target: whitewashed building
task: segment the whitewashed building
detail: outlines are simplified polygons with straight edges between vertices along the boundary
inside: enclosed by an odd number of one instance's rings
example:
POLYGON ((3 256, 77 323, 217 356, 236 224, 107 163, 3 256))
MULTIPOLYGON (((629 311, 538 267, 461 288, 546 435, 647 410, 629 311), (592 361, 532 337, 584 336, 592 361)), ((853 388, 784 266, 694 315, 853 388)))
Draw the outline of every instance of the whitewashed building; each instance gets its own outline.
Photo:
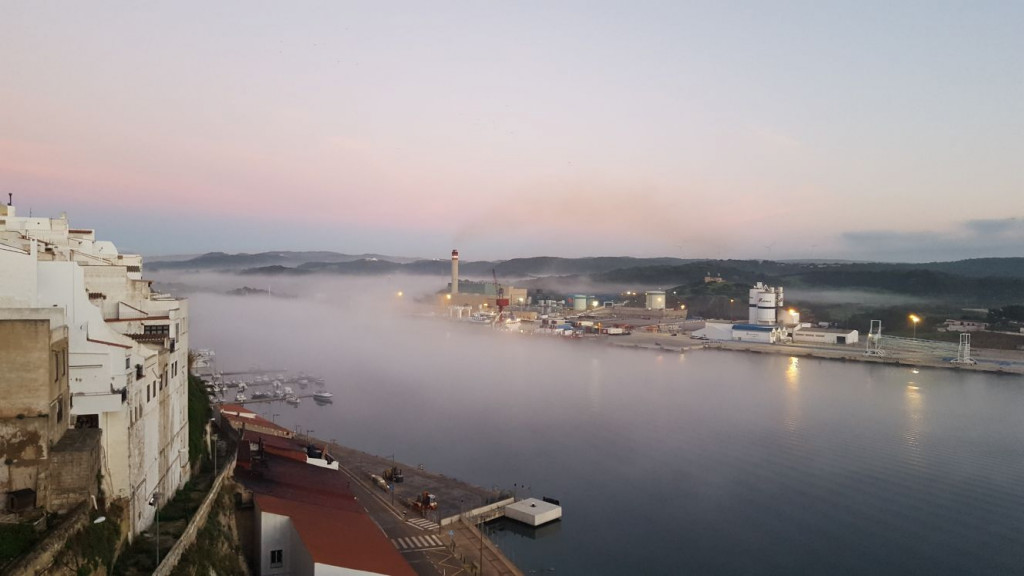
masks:
POLYGON ((854 330, 827 328, 799 327, 793 331, 792 336, 794 343, 803 343, 834 344, 844 345, 855 344, 859 342, 859 332, 854 330))
POLYGON ((783 335, 782 329, 778 326, 774 326, 747 324, 736 324, 732 326, 731 335, 733 341, 763 343, 773 344, 782 339, 783 335))
POLYGON ((0 307, 56 307, 64 309, 69 327, 69 382, 71 426, 101 429, 103 489, 108 497, 126 499, 130 514, 130 533, 137 534, 153 521, 155 509, 147 504, 155 492, 169 498, 189 477, 187 393, 188 301, 153 292, 149 282, 142 279, 142 257, 119 254, 113 243, 95 240, 95 231, 70 228, 64 215, 57 219, 17 217, 14 206, 0 206, 0 307))

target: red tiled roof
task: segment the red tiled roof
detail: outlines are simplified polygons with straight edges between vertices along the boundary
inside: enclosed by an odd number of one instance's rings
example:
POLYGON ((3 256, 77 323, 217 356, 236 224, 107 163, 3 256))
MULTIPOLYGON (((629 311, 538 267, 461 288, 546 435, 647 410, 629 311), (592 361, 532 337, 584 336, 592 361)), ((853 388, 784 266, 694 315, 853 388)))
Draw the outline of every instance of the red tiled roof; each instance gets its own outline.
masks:
POLYGON ((348 477, 341 472, 308 465, 280 457, 269 460, 266 468, 253 472, 236 468, 235 477, 254 493, 254 498, 261 511, 289 517, 295 529, 314 562, 357 570, 400 576, 414 576, 415 572, 365 511, 351 491, 348 477))
POLYGON ((246 444, 253 442, 263 441, 264 451, 270 454, 274 454, 302 462, 306 462, 306 448, 302 443, 294 439, 263 433, 247 429, 242 438, 245 441, 238 445, 246 444))
POLYGON ((241 424, 245 424, 247 429, 257 427, 261 430, 265 431, 278 432, 280 436, 292 437, 292 431, 264 418, 258 414, 239 405, 235 404, 223 404, 220 408, 221 415, 229 420, 232 424, 238 423, 237 427, 241 428, 241 424))

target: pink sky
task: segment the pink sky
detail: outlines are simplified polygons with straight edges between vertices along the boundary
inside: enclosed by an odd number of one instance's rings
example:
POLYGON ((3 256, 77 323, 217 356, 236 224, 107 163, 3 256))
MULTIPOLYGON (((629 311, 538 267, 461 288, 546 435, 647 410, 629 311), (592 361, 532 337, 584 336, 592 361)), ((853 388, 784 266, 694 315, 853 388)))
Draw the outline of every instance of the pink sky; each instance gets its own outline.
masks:
POLYGON ((1024 213, 1024 42, 1016 30, 1024 9, 1015 3, 980 3, 960 8, 929 5, 767 6, 762 3, 697 5, 608 3, 424 4, 250 4, 140 6, 129 3, 78 6, 43 2, 0 5, 0 192, 14 192, 18 209, 52 216, 65 209, 77 226, 93 226, 120 244, 154 254, 215 250, 320 249, 443 257, 453 246, 478 258, 608 254, 693 257, 836 257, 934 259, 923 236, 978 250, 975 255, 1024 256, 1020 225, 987 237, 968 222, 1018 218, 1024 213), (891 239, 891 250, 854 241, 867 230, 891 239), (167 228, 167 216, 187 216, 189 222, 167 228))

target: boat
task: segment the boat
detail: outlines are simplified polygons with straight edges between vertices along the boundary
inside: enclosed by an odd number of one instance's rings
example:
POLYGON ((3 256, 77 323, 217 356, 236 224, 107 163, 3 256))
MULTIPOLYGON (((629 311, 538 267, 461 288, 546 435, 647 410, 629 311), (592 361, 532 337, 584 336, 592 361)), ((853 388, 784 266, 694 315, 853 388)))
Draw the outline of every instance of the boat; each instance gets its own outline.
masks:
POLYGON ((264 391, 254 391, 252 394, 252 398, 255 399, 264 399, 269 397, 270 395, 268 392, 264 391))
POLYGON ((237 393, 235 398, 236 402, 242 402, 246 401, 247 398, 246 398, 245 394, 241 393, 237 393))
POLYGON ((320 402, 332 402, 333 397, 333 393, 323 390, 313 393, 314 400, 320 402))
POLYGON ((290 404, 296 406, 300 404, 300 399, 296 396, 295 395, 291 395, 291 396, 286 397, 285 401, 290 404))

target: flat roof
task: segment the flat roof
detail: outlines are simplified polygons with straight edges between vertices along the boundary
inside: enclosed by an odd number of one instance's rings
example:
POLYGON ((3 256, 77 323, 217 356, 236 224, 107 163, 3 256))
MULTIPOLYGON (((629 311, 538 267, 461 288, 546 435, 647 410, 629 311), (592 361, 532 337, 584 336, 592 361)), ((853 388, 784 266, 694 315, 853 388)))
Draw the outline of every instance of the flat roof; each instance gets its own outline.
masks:
POLYGON ((755 331, 769 332, 773 331, 777 328, 773 326, 767 326, 748 324, 735 324, 731 327, 736 330, 755 331))
POLYGON ((852 329, 822 328, 809 327, 807 328, 799 328, 797 332, 829 333, 838 334, 849 334, 858 330, 852 329))
POLYGON ((535 498, 528 498, 507 506, 506 510, 510 509, 533 515, 541 514, 561 509, 560 506, 535 498))

